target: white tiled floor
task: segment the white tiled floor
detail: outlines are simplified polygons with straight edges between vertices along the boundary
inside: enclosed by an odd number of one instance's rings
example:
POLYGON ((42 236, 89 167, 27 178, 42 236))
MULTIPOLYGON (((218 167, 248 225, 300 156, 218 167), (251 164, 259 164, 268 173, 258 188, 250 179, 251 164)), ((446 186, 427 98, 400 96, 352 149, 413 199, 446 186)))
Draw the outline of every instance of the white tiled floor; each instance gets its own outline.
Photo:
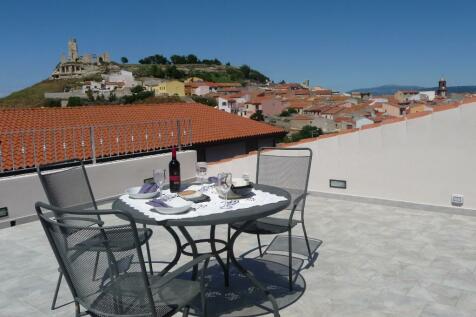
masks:
MULTIPOLYGON (((316 266, 302 271, 307 287, 302 297, 295 303, 280 311, 283 316, 475 316, 476 308, 476 217, 454 215, 324 198, 311 197, 306 208, 306 222, 310 236, 323 240, 316 266)), ((0 316, 74 316, 73 306, 67 306, 54 312, 50 311, 49 307, 57 277, 56 263, 39 223, 33 222, 0 231, 0 316)), ((162 259, 170 259, 174 252, 170 239, 163 230, 156 227, 151 245, 153 256, 162 259)), ((237 253, 245 252, 257 245, 254 236, 242 235, 237 244, 237 253)), ((61 291, 60 301, 69 300, 68 290, 65 286, 61 291)), ((192 229, 193 235, 206 234, 206 229, 192 229)), ((226 231, 224 227, 218 229, 218 235, 223 237, 226 231)))

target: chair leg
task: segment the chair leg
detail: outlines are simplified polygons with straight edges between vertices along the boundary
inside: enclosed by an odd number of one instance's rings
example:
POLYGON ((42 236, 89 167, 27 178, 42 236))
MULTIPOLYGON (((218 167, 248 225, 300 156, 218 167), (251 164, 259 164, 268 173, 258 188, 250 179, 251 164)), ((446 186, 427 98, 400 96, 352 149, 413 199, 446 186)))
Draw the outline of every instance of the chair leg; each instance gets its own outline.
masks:
POLYGON ((258 234, 257 233, 257 238, 259 249, 260 257, 264 256, 263 255, 262 251, 262 247, 260 239, 260 235, 258 234))
MULTIPOLYGON (((149 242, 149 240, 146 240, 146 249, 147 255, 149 266, 150 274, 153 275, 153 268, 150 249, 149 242)), ((146 224, 144 224, 143 227, 145 229, 147 228, 146 224)))
POLYGON ((293 285, 292 281, 293 277, 292 262, 292 241, 291 228, 289 228, 288 235, 288 247, 289 255, 288 253, 289 259, 288 267, 289 271, 289 290, 292 291, 293 289, 293 285))
POLYGON ((75 302, 75 316, 77 317, 81 316, 80 307, 79 303, 77 302, 75 302))
POLYGON ((304 221, 303 219, 302 222, 302 227, 305 239, 305 241, 307 246, 309 257, 309 259, 312 259, 312 256, 309 242, 305 226, 304 221))
POLYGON ((228 287, 229 285, 229 280, 230 262, 230 256, 228 248, 228 245, 230 241, 231 235, 231 227, 232 226, 228 225, 227 234, 227 244, 226 259, 226 263, 228 278, 227 276, 228 282, 228 287))
POLYGON ((95 263, 93 271, 93 279, 95 282, 96 278, 96 277, 98 265, 100 254, 100 252, 97 252, 96 255, 95 263))
POLYGON ((55 310, 56 308, 56 303, 59 291, 61 285, 62 277, 63 279, 63 274, 60 270, 59 274, 55 291, 52 302, 51 309, 51 310, 55 310))
POLYGON ((189 314, 189 306, 186 306, 183 310, 183 317, 187 317, 189 314))
POLYGON ((207 315, 207 308, 206 299, 206 295, 204 291, 202 291, 201 296, 201 305, 202 311, 201 316, 206 317, 207 315))

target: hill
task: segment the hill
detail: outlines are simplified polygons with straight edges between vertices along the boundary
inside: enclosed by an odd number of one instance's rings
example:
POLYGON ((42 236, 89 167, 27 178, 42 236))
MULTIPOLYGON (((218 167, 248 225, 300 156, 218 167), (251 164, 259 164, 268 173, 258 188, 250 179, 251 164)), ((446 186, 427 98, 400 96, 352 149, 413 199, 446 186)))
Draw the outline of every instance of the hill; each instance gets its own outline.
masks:
POLYGON ((361 92, 370 93, 373 95, 390 95, 400 90, 417 90, 419 91, 424 90, 428 90, 428 89, 420 86, 408 85, 384 85, 380 86, 367 88, 354 89, 350 91, 349 92, 349 93, 356 92, 361 92))
MULTIPOLYGON (((439 87, 424 87, 412 85, 383 85, 375 87, 368 88, 354 89, 348 92, 350 93, 355 92, 368 92, 375 96, 382 95, 392 95, 396 92, 400 90, 406 90, 429 91, 435 91, 439 87)), ((454 86, 448 87, 448 93, 476 93, 476 86, 469 85, 467 86, 454 86)))
POLYGON ((31 86, 12 93, 0 99, 0 108, 17 108, 36 107, 45 106, 47 102, 44 97, 44 92, 62 92, 67 88, 76 86, 88 79, 96 79, 90 77, 89 78, 61 80, 44 80, 31 86))
MULTIPOLYGON (((229 65, 214 65, 196 64, 174 65, 140 64, 121 64, 113 63, 123 69, 133 72, 134 76, 139 77, 148 77, 184 79, 191 76, 199 77, 212 82, 240 82, 245 83, 266 81, 268 77, 248 67, 237 67, 229 65)), ((92 77, 73 79, 66 79, 44 80, 31 86, 12 93, 0 99, 0 108, 20 108, 48 106, 48 101, 44 97, 44 92, 61 92, 70 87, 76 87, 86 80, 101 80, 100 73, 92 77)))

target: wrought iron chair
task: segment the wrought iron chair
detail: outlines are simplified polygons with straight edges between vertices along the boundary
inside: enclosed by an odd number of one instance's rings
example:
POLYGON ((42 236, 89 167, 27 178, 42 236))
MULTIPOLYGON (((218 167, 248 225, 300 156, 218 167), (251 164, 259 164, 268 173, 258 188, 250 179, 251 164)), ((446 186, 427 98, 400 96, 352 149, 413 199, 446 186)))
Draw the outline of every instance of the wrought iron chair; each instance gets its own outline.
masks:
POLYGON ((87 314, 94 316, 170 316, 184 309, 184 316, 188 315, 189 307, 198 295, 200 295, 202 315, 206 315, 204 284, 204 274, 207 267, 210 255, 203 255, 172 272, 164 275, 147 275, 137 228, 133 217, 125 212, 111 210, 87 211, 76 209, 62 209, 39 202, 34 206, 56 258, 74 299, 76 316, 87 314), (92 226, 85 221, 84 215, 93 217, 111 215, 125 219, 125 224, 113 225, 92 226), (204 261, 199 282, 194 275, 192 280, 181 279, 180 275, 204 261), (47 217, 46 212, 52 212, 56 215, 54 219, 47 217), (93 278, 95 268, 99 278, 93 278), (86 312, 81 312, 81 306, 85 308, 86 312), (69 221, 76 221, 72 225, 69 221))
MULTIPOLYGON (((63 162, 74 166, 57 171, 47 172, 47 170, 57 166, 57 164, 53 165, 43 165, 37 167, 37 172, 48 200, 51 205, 61 208, 75 208, 79 210, 86 209, 98 210, 97 204, 94 196, 91 187, 83 162, 79 160, 72 160, 63 162)), ((149 267, 152 273, 152 264, 148 242, 149 239, 152 234, 152 230, 145 228, 138 230, 139 240, 142 246, 145 242, 149 263, 149 267)), ((87 220, 90 226, 102 226, 103 223, 99 215, 89 215, 83 214, 81 218, 87 220)), ((56 303, 58 294, 62 279, 62 272, 60 271, 51 307, 52 310, 56 309, 56 303)), ((73 224, 78 223, 77 219, 67 220, 66 223, 73 224)), ((96 278, 96 271, 94 270, 93 278, 96 278)), ((84 220, 78 221, 84 224, 84 220)), ((99 251, 97 255, 99 258, 99 251)))
MULTIPOLYGON (((304 221, 304 213, 310 170, 312 159, 312 151, 308 148, 259 148, 257 156, 257 160, 256 183, 274 186, 282 188, 286 190, 290 193, 292 198, 290 215, 288 219, 273 217, 267 217, 259 219, 255 221, 244 229, 243 232, 251 234, 256 234, 259 248, 260 255, 263 255, 260 236, 266 234, 278 234, 288 232, 288 241, 286 246, 287 250, 289 258, 289 288, 291 291, 293 286, 292 277, 292 253, 293 253, 291 232, 293 227, 301 223, 307 250, 310 259, 312 256, 304 221), (294 219, 295 211, 300 212, 300 219, 294 219)), ((244 222, 231 224, 228 229, 228 237, 230 237, 230 227, 236 230, 243 227, 244 222)))

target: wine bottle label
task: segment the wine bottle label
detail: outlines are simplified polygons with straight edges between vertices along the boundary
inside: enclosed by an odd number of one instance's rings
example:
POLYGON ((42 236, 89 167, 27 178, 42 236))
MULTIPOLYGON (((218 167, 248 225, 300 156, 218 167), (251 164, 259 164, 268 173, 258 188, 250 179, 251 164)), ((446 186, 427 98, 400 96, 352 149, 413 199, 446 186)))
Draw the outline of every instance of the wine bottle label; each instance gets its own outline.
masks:
POLYGON ((180 176, 172 175, 169 177, 170 181, 171 182, 180 182, 180 176))

